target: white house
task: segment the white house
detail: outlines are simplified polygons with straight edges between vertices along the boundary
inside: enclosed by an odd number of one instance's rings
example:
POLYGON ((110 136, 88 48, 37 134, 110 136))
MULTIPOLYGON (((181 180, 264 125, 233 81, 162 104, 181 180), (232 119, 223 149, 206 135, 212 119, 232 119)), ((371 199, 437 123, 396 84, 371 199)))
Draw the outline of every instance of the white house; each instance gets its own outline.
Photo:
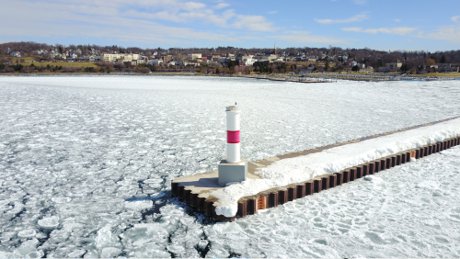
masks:
POLYGON ((254 55, 244 55, 246 56, 242 56, 242 62, 247 66, 251 66, 257 61, 254 57, 254 55))
POLYGON ((274 54, 271 54, 267 57, 269 62, 272 63, 278 60, 279 56, 278 58, 278 55, 274 54))
POLYGON ((188 54, 189 61, 190 60, 195 61, 203 59, 202 58, 202 54, 200 53, 190 53, 192 54, 188 54))
POLYGON ((129 62, 135 65, 136 64, 138 64, 143 63, 142 56, 139 54, 128 54, 110 53, 104 53, 103 56, 103 60, 106 62, 129 62))
POLYGON ((103 61, 108 62, 115 62, 122 61, 124 54, 112 53, 104 53, 103 56, 103 61))

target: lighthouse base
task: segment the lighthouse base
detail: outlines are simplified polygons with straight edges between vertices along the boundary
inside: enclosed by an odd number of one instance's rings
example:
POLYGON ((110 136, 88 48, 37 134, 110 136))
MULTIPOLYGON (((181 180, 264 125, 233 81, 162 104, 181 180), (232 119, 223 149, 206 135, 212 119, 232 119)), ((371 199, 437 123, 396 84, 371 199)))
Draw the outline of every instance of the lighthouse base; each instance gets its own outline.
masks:
POLYGON ((218 166, 218 181, 219 185, 223 186, 227 185, 231 183, 238 183, 246 180, 247 174, 247 162, 243 161, 236 163, 227 163, 224 159, 218 166))

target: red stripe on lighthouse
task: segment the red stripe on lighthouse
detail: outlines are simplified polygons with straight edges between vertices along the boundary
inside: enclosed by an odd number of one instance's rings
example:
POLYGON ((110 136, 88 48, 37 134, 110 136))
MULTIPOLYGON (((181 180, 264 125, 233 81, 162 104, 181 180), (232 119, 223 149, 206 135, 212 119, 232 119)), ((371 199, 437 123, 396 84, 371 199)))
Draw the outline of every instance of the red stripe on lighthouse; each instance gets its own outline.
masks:
POLYGON ((239 130, 233 131, 228 130, 227 133, 227 143, 232 143, 232 144, 236 143, 240 143, 240 132, 239 130))

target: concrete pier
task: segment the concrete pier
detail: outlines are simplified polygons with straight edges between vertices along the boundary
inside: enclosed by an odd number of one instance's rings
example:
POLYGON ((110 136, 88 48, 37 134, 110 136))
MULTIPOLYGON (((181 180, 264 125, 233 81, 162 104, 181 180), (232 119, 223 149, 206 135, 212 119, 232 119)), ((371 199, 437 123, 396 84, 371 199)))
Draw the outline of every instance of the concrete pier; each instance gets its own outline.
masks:
MULTIPOLYGON (((456 137, 444 141, 404 151, 387 157, 383 157, 330 174, 319 176, 305 182, 294 183, 287 186, 283 186, 262 191, 254 195, 239 199, 238 204, 238 211, 236 216, 231 218, 216 215, 213 203, 218 200, 209 194, 213 191, 224 187, 219 184, 217 171, 176 178, 171 183, 173 196, 177 197, 195 210, 202 213, 207 217, 216 221, 227 221, 253 214, 260 210, 275 207, 298 198, 300 198, 338 186, 350 183, 367 175, 375 174, 382 171, 411 161, 411 158, 420 158, 452 147, 460 144, 460 137, 456 137)), ((408 129, 395 131, 346 142, 308 150, 286 154, 262 160, 252 162, 248 162, 248 166, 247 179, 255 179, 260 178, 254 173, 257 169, 265 167, 276 161, 287 158, 305 155, 310 153, 319 152, 331 148, 361 141, 365 139, 369 139, 391 134, 408 129)), ((437 122, 416 126, 410 129, 431 125, 437 122)))
MULTIPOLYGON (((287 202, 329 189, 344 184, 348 183, 370 174, 374 174, 382 171, 411 161, 411 157, 416 158, 416 155, 430 148, 436 153, 460 144, 460 137, 412 150, 409 150, 381 159, 360 165, 332 174, 317 177, 309 181, 290 185, 264 191, 249 197, 244 197, 239 200, 237 216, 232 218, 226 218, 215 214, 215 210, 213 203, 218 200, 208 194, 213 191, 219 188, 223 188, 218 182, 218 175, 217 171, 177 178, 172 181, 172 195, 177 197, 183 201, 189 206, 200 212, 204 213, 207 217, 217 221, 223 221, 234 220, 236 217, 242 217, 256 213, 259 210, 278 206, 287 202), (434 147, 439 146, 439 149, 434 147)), ((249 163, 248 178, 259 178, 254 173, 255 169, 263 165, 264 160, 259 163, 249 163)))

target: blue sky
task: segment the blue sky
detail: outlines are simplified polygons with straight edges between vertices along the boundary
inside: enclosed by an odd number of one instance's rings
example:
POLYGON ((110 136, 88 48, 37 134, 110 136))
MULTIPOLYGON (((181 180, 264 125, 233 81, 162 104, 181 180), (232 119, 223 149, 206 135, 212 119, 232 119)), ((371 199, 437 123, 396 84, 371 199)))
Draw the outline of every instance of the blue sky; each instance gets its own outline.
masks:
POLYGON ((42 1, 22 0, 0 0, 0 16, 4 21, 0 29, 0 42, 19 41, 31 41, 55 44, 91 44, 147 47, 151 48, 162 47, 211 47, 224 46, 247 47, 316 47, 368 48, 384 50, 424 50, 431 51, 460 49, 460 1, 456 0, 383 0, 248 0, 241 1, 219 0, 46 0, 42 1))

